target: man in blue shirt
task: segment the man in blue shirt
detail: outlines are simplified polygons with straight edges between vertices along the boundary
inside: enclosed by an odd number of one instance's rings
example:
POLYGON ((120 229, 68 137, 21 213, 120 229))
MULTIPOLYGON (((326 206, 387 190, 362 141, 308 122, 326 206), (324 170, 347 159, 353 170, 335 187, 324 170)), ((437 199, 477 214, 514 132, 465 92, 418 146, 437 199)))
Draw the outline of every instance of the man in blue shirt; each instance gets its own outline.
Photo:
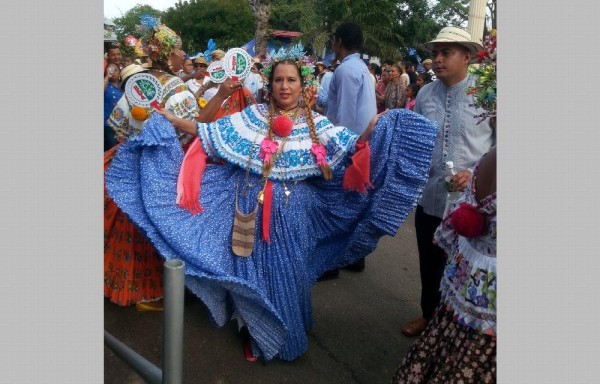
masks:
MULTIPOLYGON (((335 59, 340 61, 340 65, 335 69, 328 88, 329 98, 325 112, 328 119, 336 126, 343 126, 360 135, 365 131, 370 121, 377 113, 375 89, 368 67, 361 59, 358 51, 362 46, 363 38, 362 29, 356 23, 342 23, 334 33, 332 48, 335 55, 335 59)), ((346 268, 358 272, 365 270, 364 258, 346 268)), ((325 273, 333 278, 340 272, 335 270, 325 273)))
POLYGON ((363 37, 361 28, 355 23, 343 23, 335 30, 332 47, 336 58, 340 61, 340 65, 335 70, 329 86, 329 98, 326 115, 329 120, 335 125, 340 125, 346 127, 360 135, 365 131, 370 121, 376 114, 376 108, 375 89, 366 64, 362 61, 358 52, 362 45, 363 37))
POLYGON ((327 105, 329 98, 329 87, 333 73, 333 72, 328 71, 323 75, 319 89, 316 103, 318 108, 317 107, 317 112, 321 113, 326 115, 328 110, 327 105))

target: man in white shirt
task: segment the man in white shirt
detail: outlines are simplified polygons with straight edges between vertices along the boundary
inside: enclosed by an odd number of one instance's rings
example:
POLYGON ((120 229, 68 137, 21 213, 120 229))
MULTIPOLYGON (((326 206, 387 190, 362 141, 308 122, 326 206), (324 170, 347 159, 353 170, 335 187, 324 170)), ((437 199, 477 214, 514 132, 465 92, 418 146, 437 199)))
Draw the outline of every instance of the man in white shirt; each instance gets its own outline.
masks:
POLYGON ((432 68, 432 65, 433 63, 431 59, 426 59, 422 61, 422 64, 426 72, 430 75, 431 79, 431 81, 435 81, 437 79, 435 73, 432 68))
POLYGON ((433 243, 434 232, 442 221, 448 190, 444 179, 448 172, 445 162, 452 161, 457 172, 451 179, 449 188, 453 191, 464 191, 469 181, 475 164, 495 143, 495 132, 487 119, 479 123, 478 115, 485 111, 481 108, 475 107, 474 96, 466 92, 467 88, 475 84, 476 78, 468 73, 468 63, 475 61, 477 52, 482 49, 481 45, 471 41, 471 36, 467 31, 454 27, 444 27, 434 40, 423 46, 433 54, 433 69, 438 79, 422 87, 417 96, 414 112, 418 113, 437 124, 439 128, 432 156, 428 181, 425 186, 415 213, 415 226, 419 256, 421 284, 421 301, 422 317, 414 320, 402 327, 402 332, 407 336, 416 336, 422 333, 433 316, 436 308, 440 303, 440 285, 446 261, 444 251, 433 243))
POLYGON ((258 102, 262 94, 261 90, 262 90, 264 84, 263 79, 260 73, 260 70, 262 66, 260 63, 256 62, 252 66, 250 74, 244 79, 244 88, 247 88, 253 95, 258 102))
MULTIPOLYGON (((190 91, 195 94, 202 86, 205 83, 208 65, 208 63, 204 57, 198 56, 194 61, 195 77, 187 81, 186 84, 190 91)), ((197 98, 201 96, 196 96, 197 98)))

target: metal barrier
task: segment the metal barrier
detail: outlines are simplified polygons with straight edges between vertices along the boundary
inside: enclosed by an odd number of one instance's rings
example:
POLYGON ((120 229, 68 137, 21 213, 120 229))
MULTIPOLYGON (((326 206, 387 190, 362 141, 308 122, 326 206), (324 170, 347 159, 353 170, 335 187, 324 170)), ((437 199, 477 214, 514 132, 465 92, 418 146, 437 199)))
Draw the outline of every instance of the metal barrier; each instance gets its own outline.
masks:
POLYGON ((154 384, 161 384, 162 380, 162 371, 135 351, 120 341, 105 330, 104 333, 104 344, 108 347, 119 357, 138 373, 147 383, 154 384))
POLYGON ((149 384, 182 384, 183 339, 184 271, 185 263, 177 258, 164 262, 164 286, 163 337, 163 370, 161 370, 138 353, 117 339, 105 330, 104 335, 105 345, 137 372, 149 384))
POLYGON ((182 376, 183 344, 184 296, 184 269, 185 263, 180 260, 175 259, 165 262, 165 281, 164 319, 163 334, 164 338, 163 351, 163 384, 182 384, 182 376))

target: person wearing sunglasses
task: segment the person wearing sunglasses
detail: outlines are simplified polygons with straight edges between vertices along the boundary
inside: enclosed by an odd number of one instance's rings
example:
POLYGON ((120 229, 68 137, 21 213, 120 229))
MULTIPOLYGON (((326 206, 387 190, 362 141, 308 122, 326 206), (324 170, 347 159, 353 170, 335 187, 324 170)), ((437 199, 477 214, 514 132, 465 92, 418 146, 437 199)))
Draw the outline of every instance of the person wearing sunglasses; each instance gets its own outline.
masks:
POLYGON ((198 56, 194 61, 194 66, 195 74, 194 78, 187 81, 186 84, 190 91, 195 94, 196 98, 202 97, 203 89, 201 93, 197 93, 202 87, 208 79, 206 75, 207 73, 208 63, 203 56, 198 56))

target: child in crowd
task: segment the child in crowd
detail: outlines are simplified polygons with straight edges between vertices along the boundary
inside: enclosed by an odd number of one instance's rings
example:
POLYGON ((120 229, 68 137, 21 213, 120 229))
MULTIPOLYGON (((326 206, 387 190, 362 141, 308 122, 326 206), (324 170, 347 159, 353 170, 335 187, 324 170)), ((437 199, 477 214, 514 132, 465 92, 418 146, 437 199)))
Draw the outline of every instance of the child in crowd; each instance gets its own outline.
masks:
POLYGON ((409 84, 406 89, 406 95, 405 93, 406 101, 406 108, 412 111, 414 110, 414 108, 416 101, 416 97, 418 92, 420 88, 419 85, 415 84, 409 84))
POLYGON ((419 85, 420 88, 427 84, 431 83, 431 77, 429 73, 425 72, 424 72, 417 75, 416 84, 419 85))

